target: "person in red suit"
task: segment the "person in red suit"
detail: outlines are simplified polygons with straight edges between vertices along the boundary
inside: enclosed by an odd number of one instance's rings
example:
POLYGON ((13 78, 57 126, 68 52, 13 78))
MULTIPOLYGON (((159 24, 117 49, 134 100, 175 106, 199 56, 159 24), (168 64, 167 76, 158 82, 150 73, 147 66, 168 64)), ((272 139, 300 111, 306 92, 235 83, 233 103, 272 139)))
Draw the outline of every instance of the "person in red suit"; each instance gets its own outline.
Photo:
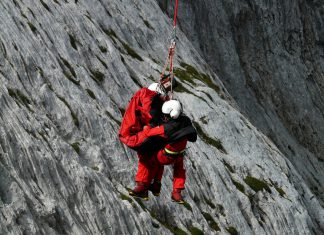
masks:
POLYGON ((136 187, 129 192, 131 196, 139 197, 145 200, 148 200, 148 191, 151 191, 156 196, 160 195, 161 185, 161 181, 164 169, 164 165, 173 165, 173 190, 171 194, 172 200, 182 204, 184 201, 181 192, 185 187, 186 173, 184 166, 184 153, 188 141, 195 142, 197 138, 197 134, 189 118, 183 114, 181 115, 182 111, 182 107, 179 101, 175 100, 165 101, 162 107, 162 120, 165 130, 165 135, 163 138, 157 137, 150 139, 152 143, 155 141, 156 148, 160 147, 160 149, 154 153, 148 158, 143 158, 138 165, 138 170, 135 178, 136 182, 136 187))
MULTIPOLYGON (((171 80, 170 76, 166 76, 161 79, 159 83, 153 83, 148 87, 144 87, 139 90, 135 93, 131 99, 125 112, 123 118, 119 132, 119 138, 124 144, 133 149, 137 151, 141 151, 142 145, 148 137, 155 136, 164 136, 164 130, 163 126, 160 126, 161 109, 163 102, 169 99, 167 94, 171 87, 171 80)), ((172 83, 176 82, 173 78, 172 83)))

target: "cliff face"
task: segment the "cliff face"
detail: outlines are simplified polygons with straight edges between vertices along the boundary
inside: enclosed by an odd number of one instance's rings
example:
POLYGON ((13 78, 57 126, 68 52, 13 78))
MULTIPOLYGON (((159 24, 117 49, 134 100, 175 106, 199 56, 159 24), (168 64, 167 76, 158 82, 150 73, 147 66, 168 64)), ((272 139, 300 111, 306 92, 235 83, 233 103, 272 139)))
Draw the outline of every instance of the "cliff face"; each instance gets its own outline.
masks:
MULTIPOLYGON (((324 132, 324 102, 323 98, 324 86, 324 54, 323 39, 324 1, 269 1, 253 0, 251 1, 189 1, 183 2, 179 15, 181 27, 197 49, 203 56, 214 72, 218 74, 227 89, 238 104, 242 112, 246 114, 253 124, 274 141, 297 168, 312 187, 317 195, 323 197, 323 190, 324 132)), ((165 1, 160 1, 161 8, 171 12, 172 5, 167 5, 165 1)))
MULTIPOLYGON (((105 0, 95 1, 62 1, 6 0, 0 2, 0 215, 0 234, 162 234, 179 233, 232 234, 236 231, 242 234, 320 234, 324 229, 324 213, 319 195, 310 187, 323 185, 323 162, 316 162, 322 146, 322 120, 315 114, 323 111, 320 94, 321 62, 315 59, 316 47, 321 47, 321 43, 311 44, 307 53, 297 44, 292 46, 297 52, 285 52, 275 61, 282 70, 266 70, 264 64, 270 59, 264 53, 256 53, 260 46, 279 53, 281 49, 268 44, 250 42, 245 30, 253 30, 249 20, 251 3, 243 7, 219 2, 213 5, 208 1, 199 5, 181 5, 180 10, 180 26, 186 33, 178 29, 176 71, 182 83, 175 95, 183 102, 185 111, 193 120, 199 135, 197 143, 189 145, 186 158, 187 187, 184 193, 189 204, 182 206, 171 202, 172 168, 166 168, 161 195, 155 199, 151 194, 149 202, 141 202, 128 197, 127 188, 132 188, 137 160, 136 154, 121 144, 117 135, 123 111, 132 95, 139 88, 157 80, 166 56, 171 23, 156 1, 105 0), (298 135, 300 129, 290 129, 299 117, 299 103, 289 99, 289 94, 306 94, 299 99, 304 105, 309 104, 309 127, 318 131, 313 137, 319 144, 301 143, 301 138, 312 140, 306 132, 303 138, 298 135), (286 70, 287 76, 282 76, 288 88, 291 77, 295 79, 294 88, 307 84, 309 91, 300 93, 291 88, 278 102, 278 112, 273 111, 273 95, 280 92, 279 74, 286 70), (231 7, 242 15, 233 23, 239 24, 232 39, 227 42, 226 23, 232 30, 231 21, 227 21, 231 7), (296 63, 296 70, 285 63, 297 53, 305 53, 305 61, 312 59, 319 63, 296 63), (200 28, 190 28, 196 21, 199 16, 213 32, 204 36, 200 28), (212 19, 222 20, 223 47, 212 44, 220 38, 212 19), (306 75, 316 65, 311 81, 300 82, 298 75, 303 71, 306 75), (269 83, 273 87, 258 95, 253 94, 269 83), (290 117, 281 105, 294 110, 296 119, 290 117), (285 140, 279 149, 266 135, 277 141, 285 140), (222 15, 215 15, 215 7, 224 7, 222 15), (285 147, 288 142, 295 154, 287 153, 285 147), (261 70, 251 69, 250 60, 256 61, 255 67, 261 70), (205 7, 207 14, 199 14, 201 6, 205 7), (252 112, 245 109, 248 99, 252 112), (251 123, 239 110, 249 116, 251 123), (206 46, 203 53, 198 48, 206 46), (267 103, 270 111, 264 111, 267 103), (252 113, 261 110, 259 116, 252 113), (261 71, 269 76, 260 76, 261 71), (261 56, 257 61, 255 55, 261 56)), ((321 11, 306 4, 306 12, 317 19, 316 37, 320 38, 321 11)))

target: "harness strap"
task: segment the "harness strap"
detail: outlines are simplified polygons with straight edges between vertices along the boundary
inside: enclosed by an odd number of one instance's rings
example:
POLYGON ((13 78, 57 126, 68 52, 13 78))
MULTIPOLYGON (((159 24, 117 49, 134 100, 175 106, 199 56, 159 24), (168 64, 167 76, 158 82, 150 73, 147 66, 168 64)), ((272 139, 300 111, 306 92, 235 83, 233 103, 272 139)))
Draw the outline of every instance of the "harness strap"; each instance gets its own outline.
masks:
POLYGON ((177 155, 181 154, 185 152, 185 149, 181 151, 175 152, 176 151, 172 151, 166 148, 164 148, 164 150, 167 154, 172 155, 177 155))

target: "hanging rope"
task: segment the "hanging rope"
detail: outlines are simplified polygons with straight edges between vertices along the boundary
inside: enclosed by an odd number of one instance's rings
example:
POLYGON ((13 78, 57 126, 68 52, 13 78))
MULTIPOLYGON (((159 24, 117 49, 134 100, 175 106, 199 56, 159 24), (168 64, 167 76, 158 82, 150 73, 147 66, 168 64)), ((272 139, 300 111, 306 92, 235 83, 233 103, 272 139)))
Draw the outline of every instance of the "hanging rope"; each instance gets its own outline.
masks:
POLYGON ((161 73, 161 79, 165 78, 166 76, 170 76, 171 80, 171 85, 170 98, 172 98, 173 89, 172 85, 174 77, 173 70, 173 59, 175 54, 176 42, 176 28, 178 9, 178 0, 176 0, 175 5, 174 12, 173 25, 173 29, 171 37, 170 45, 168 51, 168 55, 164 65, 163 69, 161 73), (165 73, 167 69, 168 65, 169 67, 169 73, 167 74, 165 73))

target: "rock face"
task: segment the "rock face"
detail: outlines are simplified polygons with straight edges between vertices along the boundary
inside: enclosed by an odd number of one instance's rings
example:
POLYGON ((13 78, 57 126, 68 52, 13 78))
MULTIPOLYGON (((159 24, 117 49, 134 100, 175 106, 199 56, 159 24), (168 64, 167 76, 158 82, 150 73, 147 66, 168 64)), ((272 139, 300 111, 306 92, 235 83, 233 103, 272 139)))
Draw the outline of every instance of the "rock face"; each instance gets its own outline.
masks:
MULTIPOLYGON (((323 45, 324 1, 267 1, 255 0, 244 2, 238 1, 211 1, 200 0, 196 1, 184 1, 179 14, 181 27, 213 70, 221 79, 227 89, 239 106, 241 111, 265 134, 274 141, 280 149, 290 160, 311 186, 314 193, 323 198, 323 191, 324 133, 324 49, 323 45)), ((160 1, 161 7, 171 12, 171 5, 167 5, 165 1, 160 1)))
POLYGON ((5 0, 0 3, 0 234, 222 234, 320 234, 324 232, 324 213, 319 191, 323 185, 323 162, 319 161, 323 152, 323 70, 321 57, 323 41, 321 9, 320 1, 280 3, 267 6, 250 1, 246 4, 233 2, 191 1, 189 5, 182 3, 179 20, 182 31, 178 30, 176 73, 182 82, 175 95, 183 102, 185 111, 191 117, 199 135, 197 143, 189 145, 186 158, 187 184, 184 194, 188 203, 183 206, 171 202, 172 168, 167 168, 160 197, 141 202, 128 197, 127 188, 133 187, 137 160, 136 153, 128 149, 119 142, 117 135, 123 112, 133 93, 140 87, 157 80, 166 57, 171 21, 163 11, 165 3, 152 1, 111 0, 87 1, 5 0), (296 13, 303 17, 294 25, 296 13), (282 32, 277 27, 280 22, 286 30, 282 32), (301 112, 307 106, 307 112, 301 112))

